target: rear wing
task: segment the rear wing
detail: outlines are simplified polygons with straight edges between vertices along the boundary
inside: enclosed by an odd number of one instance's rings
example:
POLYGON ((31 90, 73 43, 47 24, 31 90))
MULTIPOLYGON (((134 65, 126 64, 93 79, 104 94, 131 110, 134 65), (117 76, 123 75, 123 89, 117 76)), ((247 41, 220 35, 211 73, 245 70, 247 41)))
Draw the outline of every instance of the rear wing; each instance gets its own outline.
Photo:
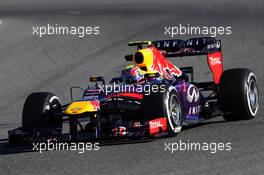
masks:
MULTIPOLYGON (((166 57, 177 57, 190 56, 203 55, 207 55, 207 62, 210 69, 213 75, 214 81, 215 84, 219 84, 220 78, 223 71, 222 56, 221 41, 213 37, 201 37, 199 38, 191 38, 187 40, 182 40, 178 39, 168 40, 146 41, 141 41, 129 42, 128 46, 137 46, 138 49, 142 49, 144 44, 148 46, 146 47, 154 47, 159 50, 162 55, 166 57)), ((125 58, 128 62, 133 60, 133 55, 126 55, 125 58)))
POLYGON ((164 40, 152 41, 152 43, 158 50, 162 51, 165 56, 168 57, 190 56, 201 55, 205 55, 216 52, 221 52, 221 41, 216 39, 213 37, 203 37, 201 38, 193 38, 186 40, 181 40, 177 39, 171 40, 164 40))
POLYGON ((214 81, 217 84, 219 84, 220 78, 223 71, 222 57, 221 42, 221 41, 213 37, 202 37, 200 38, 193 38, 186 40, 181 40, 177 39, 171 40, 163 40, 153 41, 152 44, 153 45, 166 57, 177 57, 188 56, 203 55, 207 55, 207 62, 210 69, 213 75, 214 81))

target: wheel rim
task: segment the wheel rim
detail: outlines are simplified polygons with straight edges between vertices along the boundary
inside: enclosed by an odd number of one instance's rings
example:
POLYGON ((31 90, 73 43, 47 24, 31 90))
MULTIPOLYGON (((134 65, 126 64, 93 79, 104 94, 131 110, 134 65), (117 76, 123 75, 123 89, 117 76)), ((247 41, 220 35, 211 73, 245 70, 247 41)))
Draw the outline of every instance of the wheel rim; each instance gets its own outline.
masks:
POLYGON ((255 76, 253 75, 255 74, 251 74, 249 77, 249 80, 247 84, 247 97, 248 105, 250 112, 252 116, 255 116, 257 112, 259 101, 257 85, 255 76))
POLYGON ((52 108, 53 109, 57 107, 60 107, 61 105, 61 103, 58 97, 57 96, 53 96, 48 100, 50 101, 47 101, 44 108, 45 112, 49 112, 52 108))
POLYGON ((171 97, 169 105, 170 109, 170 117, 172 120, 176 125, 177 126, 181 126, 181 109, 179 101, 176 95, 173 94, 171 97))

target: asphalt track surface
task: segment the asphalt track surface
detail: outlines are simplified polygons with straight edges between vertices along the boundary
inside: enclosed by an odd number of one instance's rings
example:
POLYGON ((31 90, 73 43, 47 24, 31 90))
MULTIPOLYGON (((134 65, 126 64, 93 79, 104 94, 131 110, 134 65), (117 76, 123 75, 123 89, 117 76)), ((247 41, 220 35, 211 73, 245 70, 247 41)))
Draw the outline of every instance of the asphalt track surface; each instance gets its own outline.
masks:
MULTIPOLYGON (((177 1, 147 1, 135 3, 119 1, 99 1, 95 3, 79 1, 74 2, 68 1, 38 1, 27 0, 23 1, 0 1, 0 100, 0 174, 209 174, 264 174, 264 134, 263 107, 262 103, 264 82, 263 73, 264 64, 263 57, 264 40, 263 29, 264 3, 260 1, 241 2, 215 1, 177 1), (89 75, 104 75, 107 79, 120 73, 119 70, 127 64, 122 57, 126 54, 131 53, 133 49, 127 47, 127 42, 132 40, 151 39, 149 40, 170 38, 164 35, 163 26, 174 26, 180 23, 201 26, 205 25, 210 26, 232 26, 232 35, 217 36, 222 39, 224 64, 225 69, 229 68, 246 67, 254 70, 258 78, 261 103, 257 117, 250 121, 226 122, 221 118, 206 123, 201 125, 185 129, 175 138, 167 138, 145 143, 139 143, 104 146, 100 147, 99 151, 88 151, 82 154, 72 151, 47 151, 43 153, 23 151, 6 147, 8 130, 21 125, 21 114, 23 102, 28 94, 35 91, 50 91, 55 93, 66 103, 69 99, 69 87, 75 85, 87 87, 89 75), (85 26, 94 25, 99 25, 101 29, 101 35, 82 38, 61 36, 52 36, 40 38, 32 35, 32 26, 43 25, 52 24, 85 26), (213 154, 208 151, 177 151, 173 153, 164 150, 164 144, 170 142, 179 143, 180 140, 184 142, 232 143, 232 151, 219 151, 213 154)), ((212 77, 205 61, 202 57, 192 57, 192 58, 172 60, 179 66, 193 65, 195 70, 195 80, 200 81, 205 81, 212 77)), ((177 36, 184 39, 193 36, 177 36)))

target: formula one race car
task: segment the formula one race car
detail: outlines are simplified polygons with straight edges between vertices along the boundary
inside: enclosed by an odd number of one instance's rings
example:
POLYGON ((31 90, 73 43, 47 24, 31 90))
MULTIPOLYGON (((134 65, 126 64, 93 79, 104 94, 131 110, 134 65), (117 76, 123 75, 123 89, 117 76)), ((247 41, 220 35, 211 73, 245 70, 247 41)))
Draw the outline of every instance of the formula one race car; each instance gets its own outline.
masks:
MULTIPOLYGON (((139 41, 129 43, 128 46, 136 46, 137 49, 134 54, 125 56, 126 61, 134 63, 125 68, 122 72, 120 77, 113 78, 107 85, 103 77, 91 77, 90 81, 95 83, 95 87, 89 87, 83 91, 83 97, 77 100, 73 100, 68 104, 62 105, 58 97, 52 93, 46 92, 39 92, 30 94, 27 98, 24 105, 22 117, 22 127, 15 129, 9 130, 9 141, 10 145, 28 144, 34 142, 45 141, 49 139, 77 141, 84 139, 89 140, 148 138, 164 136, 174 136, 181 131, 182 126, 197 123, 218 116, 222 116, 227 120, 245 120, 255 118, 258 109, 259 101, 256 75, 249 69, 231 69, 223 71, 222 62, 221 41, 211 37, 205 37, 201 38, 192 38, 185 41, 181 40, 139 41), (196 55, 207 55, 207 59, 208 65, 213 75, 213 81, 205 82, 195 82, 193 78, 193 67, 188 67, 178 68, 169 61, 166 57, 173 57, 194 56, 196 55), (62 134, 62 129, 63 123, 69 123, 69 130, 68 135, 62 134)), ((74 87, 70 89, 71 93, 74 87)))

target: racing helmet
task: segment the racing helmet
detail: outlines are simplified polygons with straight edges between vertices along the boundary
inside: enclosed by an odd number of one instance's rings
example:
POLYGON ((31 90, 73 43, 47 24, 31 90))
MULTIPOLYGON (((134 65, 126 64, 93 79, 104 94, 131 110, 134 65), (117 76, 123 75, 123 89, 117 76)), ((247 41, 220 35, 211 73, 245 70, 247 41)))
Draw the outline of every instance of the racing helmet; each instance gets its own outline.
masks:
POLYGON ((144 75, 141 71, 140 68, 134 65, 127 65, 129 66, 125 66, 127 67, 121 71, 121 79, 126 83, 130 83, 128 84, 134 83, 138 83, 142 81, 143 79, 144 81, 144 75))

